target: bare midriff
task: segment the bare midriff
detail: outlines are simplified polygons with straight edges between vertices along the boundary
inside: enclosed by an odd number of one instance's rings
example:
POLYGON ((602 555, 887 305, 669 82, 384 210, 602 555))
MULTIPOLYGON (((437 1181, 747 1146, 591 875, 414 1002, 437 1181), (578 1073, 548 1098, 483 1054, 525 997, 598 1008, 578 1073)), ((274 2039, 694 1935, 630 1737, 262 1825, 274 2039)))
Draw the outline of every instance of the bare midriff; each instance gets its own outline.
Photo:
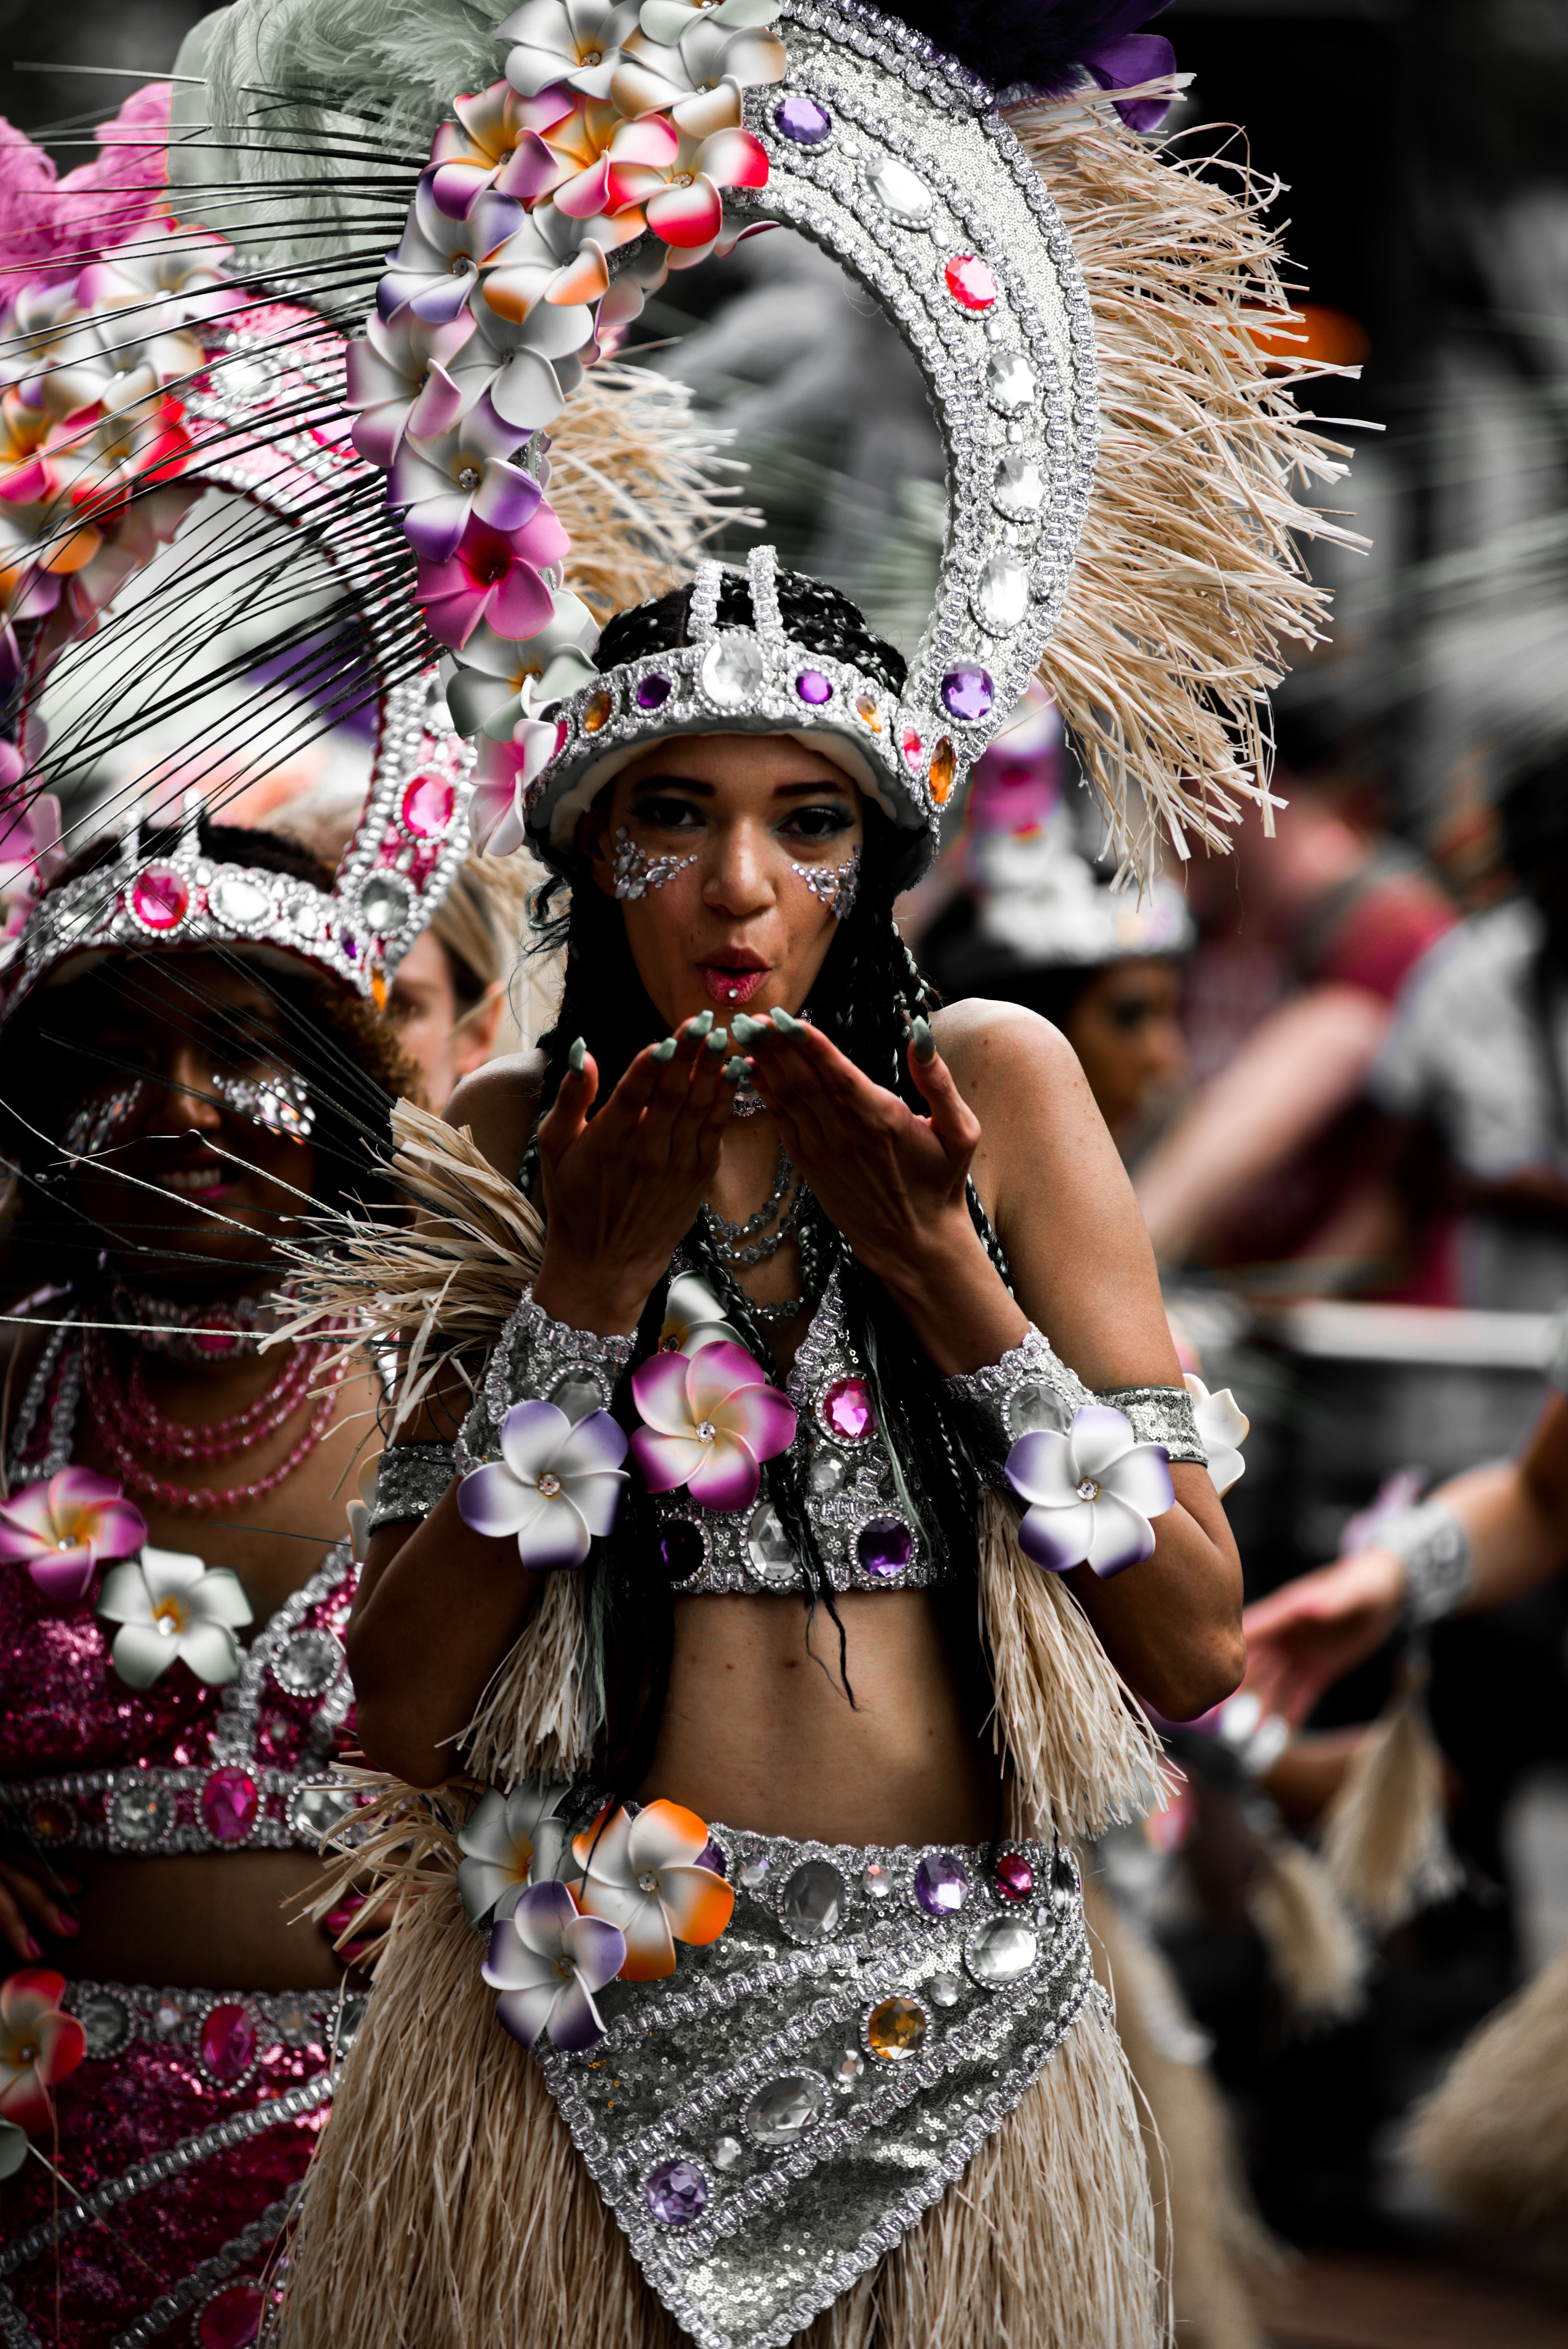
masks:
POLYGON ((342 1975, 322 1929, 307 1919, 290 1923, 322 1875, 321 1865, 308 1850, 273 1850, 137 1857, 66 1851, 57 1862, 63 1873, 78 1878, 83 1889, 67 1902, 82 1925, 78 1937, 54 1944, 63 1969, 79 1978, 162 1986, 269 1991, 333 1987, 342 1975))
POLYGON ((799 1597, 712 1595, 676 1601, 669 1689, 655 1756, 642 1792, 683 1803, 706 1819, 762 1833, 851 1844, 985 1840, 993 1831, 996 1775, 988 1743, 968 1719, 954 1681, 939 1612, 926 1592, 851 1592, 835 1601, 845 1632, 851 1708, 840 1677, 838 1630, 821 1604, 809 1621, 799 1597))

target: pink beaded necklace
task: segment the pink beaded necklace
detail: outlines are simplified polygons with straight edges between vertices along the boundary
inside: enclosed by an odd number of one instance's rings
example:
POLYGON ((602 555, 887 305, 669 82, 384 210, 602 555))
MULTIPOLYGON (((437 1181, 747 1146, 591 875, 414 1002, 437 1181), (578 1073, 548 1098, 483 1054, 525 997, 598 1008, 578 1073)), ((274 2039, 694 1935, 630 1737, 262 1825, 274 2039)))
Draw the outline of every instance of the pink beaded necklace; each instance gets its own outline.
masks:
POLYGON ((330 1371, 328 1386, 316 1401, 307 1425, 282 1464, 257 1481, 225 1488, 179 1487, 150 1474, 132 1448, 133 1442, 160 1457, 190 1462, 233 1457, 279 1430, 298 1407, 326 1354, 329 1340, 293 1349, 273 1385, 245 1410, 209 1427, 191 1428, 162 1417, 147 1393, 144 1375, 138 1385, 139 1361, 133 1366, 130 1392, 121 1386, 102 1332, 88 1331, 84 1341, 85 1392, 101 1439, 127 1490, 144 1494, 170 1509, 225 1508, 255 1499, 282 1485, 320 1444, 332 1422, 347 1362, 345 1357, 330 1371))

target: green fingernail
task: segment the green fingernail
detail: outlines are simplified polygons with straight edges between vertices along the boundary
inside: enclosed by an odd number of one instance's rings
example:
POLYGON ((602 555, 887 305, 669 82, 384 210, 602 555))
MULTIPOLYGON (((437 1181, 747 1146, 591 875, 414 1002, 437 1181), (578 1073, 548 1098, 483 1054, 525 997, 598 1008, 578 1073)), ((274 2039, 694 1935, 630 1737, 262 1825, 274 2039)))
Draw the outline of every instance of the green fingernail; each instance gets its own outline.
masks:
POLYGON ((748 1073, 746 1059, 739 1055, 736 1055, 727 1061, 722 1072, 723 1080, 728 1082, 737 1083, 748 1073))
POLYGON ((768 1033, 768 1023, 741 1012, 731 1017, 730 1032, 734 1040, 743 1047, 749 1046, 755 1040, 768 1033))
POLYGON ((724 1027, 719 1027, 707 1035, 706 1050, 716 1054, 727 1052, 729 1048, 729 1039, 727 1030, 724 1027))
POLYGON ((575 1072, 581 1073, 583 1070, 586 1054, 585 1040, 580 1036, 570 1048, 569 1060, 571 1069, 575 1072))
POLYGON ((912 1023, 911 1034, 916 1058, 923 1062, 929 1062, 936 1056, 936 1046, 929 1022, 923 1017, 916 1017, 912 1023))
POLYGON ((780 1034, 790 1035, 799 1031, 805 1024, 797 1019, 782 1007, 775 1007, 769 1015, 775 1027, 780 1034))
POLYGON ((716 1016, 712 1010, 706 1010, 696 1016, 688 1023, 686 1032, 687 1038, 694 1040, 707 1037, 713 1029, 716 1016))
POLYGON ((654 1061, 663 1064, 672 1060, 677 1048, 676 1039, 672 1037, 667 1037, 652 1049, 651 1057, 654 1061))

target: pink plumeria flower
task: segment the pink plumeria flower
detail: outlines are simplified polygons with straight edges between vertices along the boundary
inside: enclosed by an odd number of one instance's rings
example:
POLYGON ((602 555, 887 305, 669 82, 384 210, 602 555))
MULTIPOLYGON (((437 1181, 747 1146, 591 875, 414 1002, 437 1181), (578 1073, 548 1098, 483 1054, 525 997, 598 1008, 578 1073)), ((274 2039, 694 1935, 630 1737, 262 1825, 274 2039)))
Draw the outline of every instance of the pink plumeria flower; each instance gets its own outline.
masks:
POLYGON ((531 1886, 519 1899, 511 1915, 495 1924, 481 1974, 486 1982, 501 1992, 496 2013, 504 2029, 529 2048, 544 2033, 562 2052, 583 2052, 603 2036, 605 2027, 593 1996, 622 1971, 626 1956, 626 1940, 614 1924, 579 1912, 565 1885, 552 1881, 531 1886))
POLYGON ((580 220, 599 212, 620 213, 634 207, 660 240, 676 248, 710 244, 720 233, 725 221, 720 189, 730 186, 760 187, 768 183, 769 161, 759 140, 739 127, 740 93, 730 84, 685 101, 670 114, 648 114, 619 127, 601 164, 559 191, 555 201, 560 211, 580 220))
POLYGON ((555 1404, 534 1400, 515 1404, 507 1413, 499 1430, 502 1459, 470 1470, 459 1486, 459 1510, 466 1524, 484 1537, 501 1538, 514 1535, 521 1561, 532 1572, 575 1568, 587 1557, 593 1537, 611 1532, 627 1476, 621 1467, 628 1445, 624 1432, 608 1412, 594 1411, 573 1424, 555 1404))
POLYGON ((47 1480, 26 1486, 0 1506, 0 1557, 23 1561, 39 1592, 55 1603, 72 1603, 85 1597, 99 1564, 128 1557, 143 1547, 149 1531, 142 1512, 124 1498, 120 1483, 83 1467, 70 1466, 47 1480))
POLYGON ((480 195, 462 219, 454 219, 435 201, 433 169, 422 175, 399 243, 377 287, 377 305, 383 319, 390 320, 405 305, 428 324, 445 324, 456 319, 468 304, 480 269, 517 230, 525 216, 520 203, 491 190, 480 195))
POLYGON ((760 1489, 759 1464, 784 1451, 794 1439, 797 1413, 788 1398, 768 1381, 760 1365, 740 1346, 721 1341, 702 1346, 693 1356, 659 1352, 642 1364, 633 1376, 633 1394, 645 1424, 634 1433, 630 1446, 650 1492, 663 1493, 684 1485, 702 1506, 727 1513, 749 1508, 760 1489))
POLYGON ((405 533, 419 557, 439 564, 451 558, 471 515, 506 535, 519 529, 531 518, 543 499, 539 481, 511 460, 519 446, 519 433, 498 415, 487 395, 447 429, 426 438, 407 429, 389 470, 387 504, 400 513, 405 533))
POLYGON ((1136 1444, 1127 1415, 1105 1404, 1081 1406, 1066 1435, 1047 1431, 1026 1433, 1013 1445, 1005 1467, 1013 1490, 1030 1505, 1019 1524, 1018 1541, 1026 1554, 1048 1571, 1058 1572, 1085 1562, 1105 1578, 1150 1556, 1156 1544, 1150 1519, 1171 1509, 1175 1499, 1165 1446, 1136 1444))
POLYGON ((666 1800, 656 1800, 632 1816, 623 1808, 574 1838, 573 1851, 583 1872, 577 1898, 585 1914, 612 1921, 625 1936, 625 1958, 620 1972, 628 1981, 659 1980, 676 1971, 675 1940, 703 1947, 717 1940, 730 1921, 736 1895, 724 1877, 700 1861, 709 1847, 708 1828, 693 1812, 666 1800))
POLYGON ((550 191, 562 176, 561 166, 541 134, 572 110, 573 97, 562 86, 548 88, 536 97, 522 97, 503 78, 478 95, 458 96, 452 103, 458 120, 442 123, 432 144, 432 191, 437 206, 451 216, 464 219, 480 195, 490 189, 528 205, 550 191))
POLYGON ((555 83, 593 98, 606 98, 618 60, 620 45, 638 25, 638 0, 525 0, 496 26, 495 40, 510 45, 504 65, 507 79, 520 94, 531 98, 555 83))
POLYGON ((373 311, 366 318, 365 337, 349 342, 346 350, 346 406, 356 416, 350 438, 360 455, 384 471, 389 468, 405 430, 411 426, 422 434, 445 429, 465 403, 446 370, 476 330, 473 317, 466 313, 444 323, 430 323, 405 306, 387 321, 373 311))
POLYGON ((1242 1476, 1245 1464, 1240 1448, 1249 1433, 1250 1423, 1228 1388, 1212 1393, 1196 1373, 1184 1373, 1184 1384, 1193 1399, 1196 1430, 1208 1455, 1208 1469, 1217 1493, 1222 1498, 1242 1476))
POLYGON ((458 1842, 465 1856, 458 1869, 458 1888, 470 1922, 480 1928, 511 1916, 526 1886, 578 1873, 570 1858, 570 1828, 557 1812, 569 1786, 531 1778, 505 1795, 493 1786, 485 1792, 459 1831, 458 1842))
POLYGON ((472 514, 449 560, 418 562, 415 593, 434 637, 455 651, 460 650, 481 621, 488 621, 500 635, 524 641, 549 624, 552 615, 552 589, 542 574, 565 560, 571 544, 549 503, 542 501, 520 529, 505 533, 472 514))
POLYGON ((599 633, 592 613, 575 596, 559 590, 553 594, 552 617, 547 626, 521 644, 510 641, 481 622, 464 645, 460 663, 445 684, 448 700, 457 730, 467 737, 484 731, 496 740, 507 740, 519 720, 577 690, 599 675, 590 655, 599 633))
POLYGON ((139 1561, 116 1567, 105 1577, 97 1612, 119 1625, 110 1654, 118 1676, 138 1690, 151 1686, 178 1659, 208 1685, 222 1685, 238 1676, 239 1658, 234 1630, 253 1621, 253 1611, 236 1576, 230 1568, 208 1568, 198 1556, 166 1551, 149 1546, 139 1561))
POLYGON ((17 2128, 35 2134, 49 2130, 54 2117, 49 2089, 77 2068, 85 2057, 85 2037, 81 2024, 58 2008, 67 1985, 62 1974, 44 1968, 26 1968, 11 1974, 0 1988, 0 2116, 17 2128))
POLYGON ((477 849, 497 857, 514 853, 524 845, 528 790, 552 761, 566 740, 570 730, 564 721, 524 719, 519 719, 511 740, 501 744, 482 734, 473 772, 474 787, 469 807, 470 836, 477 849))

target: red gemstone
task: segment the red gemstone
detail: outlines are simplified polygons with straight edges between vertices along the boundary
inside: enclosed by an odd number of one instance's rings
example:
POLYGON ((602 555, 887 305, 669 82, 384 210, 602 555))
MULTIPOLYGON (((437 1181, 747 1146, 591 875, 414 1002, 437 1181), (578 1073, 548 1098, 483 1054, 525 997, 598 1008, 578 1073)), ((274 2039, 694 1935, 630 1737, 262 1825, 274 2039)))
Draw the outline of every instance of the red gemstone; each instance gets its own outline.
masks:
POLYGON ((903 757, 907 765, 913 771, 918 771, 922 761, 923 745, 919 733, 912 727, 906 727, 903 732, 901 745, 903 757))
POLYGON ((200 2349, 246 2349, 258 2339, 266 2302, 262 2288, 253 2281, 245 2280, 227 2285, 209 2302, 197 2319, 194 2336, 200 2349))
POLYGON ((229 2085, 242 2078, 249 2069, 256 2053, 257 2034, 255 2021, 247 2005, 236 2001, 222 2002, 211 2008, 200 2025, 199 2052, 202 2065, 213 2078, 229 2085))
POLYGON ((166 931, 179 925, 190 905, 190 890, 182 875, 168 865, 150 865, 137 877, 131 891, 132 908, 138 919, 147 927, 155 931, 166 931))
POLYGON ((1020 1854, 1009 1852, 999 1857, 995 1870, 995 1879, 998 1892, 1009 1901, 1021 1902, 1028 1898, 1034 1888, 1034 1872, 1028 1861, 1020 1854))
POLYGON ((869 1386, 861 1377, 849 1377, 835 1382, 828 1390, 822 1403, 822 1416, 830 1433, 841 1441, 855 1442, 866 1438, 874 1429, 875 1420, 869 1386))
POLYGON ((438 776, 418 774, 404 792, 401 806, 402 823, 415 838, 427 839, 444 835, 450 826, 455 805, 455 790, 451 781, 438 776))
POLYGON ((260 1799, 258 1785, 247 1771, 228 1765, 212 1771, 201 1790, 201 1807, 208 1833, 217 1844, 235 1844, 246 1839, 256 1819, 260 1799))
POLYGON ((945 264, 944 277, 948 291, 961 305, 974 312, 985 312, 995 303, 998 290, 994 274, 984 261, 974 255, 959 254, 945 264))

